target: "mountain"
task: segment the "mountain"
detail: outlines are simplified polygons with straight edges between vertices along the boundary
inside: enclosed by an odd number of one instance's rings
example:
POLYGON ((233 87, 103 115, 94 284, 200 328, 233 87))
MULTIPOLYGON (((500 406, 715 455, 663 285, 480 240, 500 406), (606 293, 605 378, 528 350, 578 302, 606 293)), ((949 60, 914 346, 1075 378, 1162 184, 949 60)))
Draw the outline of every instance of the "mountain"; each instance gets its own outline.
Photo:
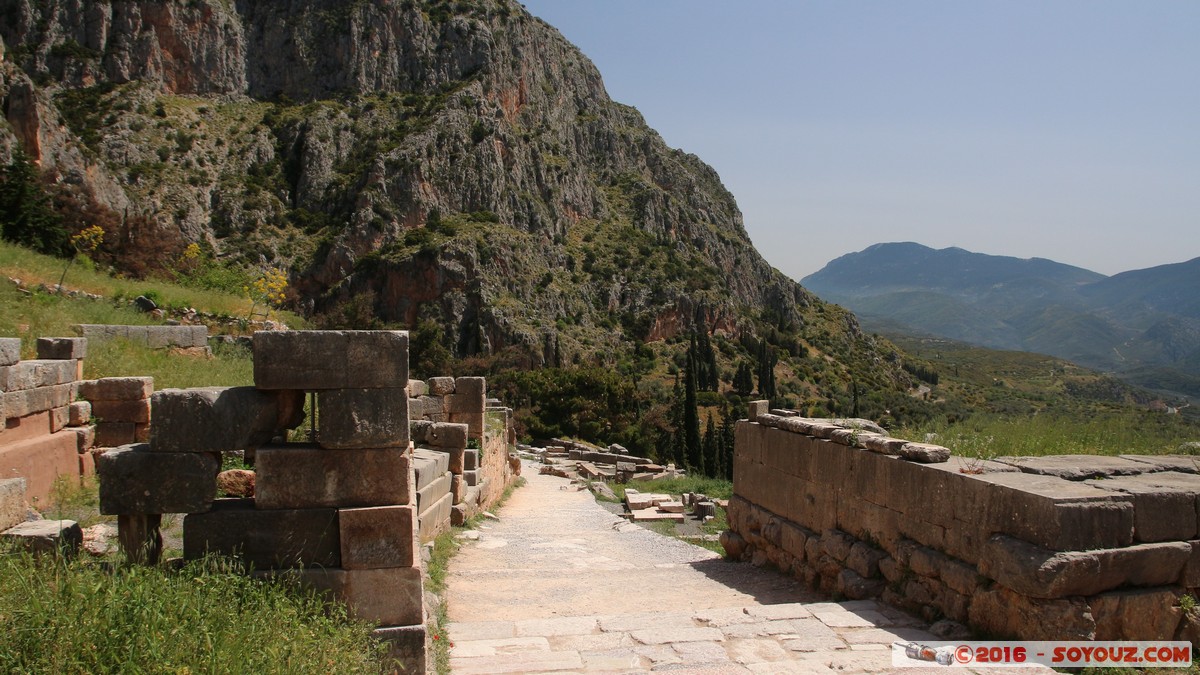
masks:
POLYGON ((273 267, 287 272, 291 306, 319 326, 402 326, 414 330, 414 362, 440 367, 448 356, 473 359, 465 368, 601 367, 667 399, 692 331, 712 338, 723 383, 740 367, 779 357, 780 399, 822 414, 859 407, 856 385, 877 393, 863 408, 883 410, 913 384, 892 346, 861 331, 854 316, 819 299, 768 265, 749 242, 737 204, 714 170, 693 155, 668 147, 635 109, 609 99, 597 68, 560 34, 512 0, 0 0, 0 99, 9 124, 0 125, 0 160, 9 161, 19 147, 35 161, 69 229, 100 223, 108 234, 96 258, 127 274, 184 272, 184 281, 241 286, 240 276, 273 267))
POLYGON ((1182 263, 1122 273, 1111 277, 1045 259, 1023 259, 974 253, 956 247, 938 250, 913 243, 876 244, 860 252, 842 256, 801 281, 822 298, 850 307, 868 323, 880 321, 989 347, 1045 353, 1101 370, 1116 372, 1138 385, 1200 396, 1200 300, 1194 290, 1200 287, 1200 258, 1182 263))

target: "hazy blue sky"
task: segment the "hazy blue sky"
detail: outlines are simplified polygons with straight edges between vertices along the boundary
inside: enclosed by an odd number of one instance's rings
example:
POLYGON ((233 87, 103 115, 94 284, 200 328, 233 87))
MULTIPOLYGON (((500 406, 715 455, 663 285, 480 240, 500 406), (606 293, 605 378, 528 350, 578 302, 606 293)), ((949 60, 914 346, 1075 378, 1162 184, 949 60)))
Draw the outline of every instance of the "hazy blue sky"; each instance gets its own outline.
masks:
POLYGON ((915 241, 934 247, 958 246, 983 253, 1048 258, 1109 274, 1200 257, 1200 3, 1193 0, 1113 1, 1099 0, 916 0, 867 2, 852 0, 526 0, 526 8, 558 29, 597 65, 614 100, 637 107, 668 144, 695 154, 713 166, 737 198, 753 241, 771 263, 797 280, 843 254, 883 241, 915 241))

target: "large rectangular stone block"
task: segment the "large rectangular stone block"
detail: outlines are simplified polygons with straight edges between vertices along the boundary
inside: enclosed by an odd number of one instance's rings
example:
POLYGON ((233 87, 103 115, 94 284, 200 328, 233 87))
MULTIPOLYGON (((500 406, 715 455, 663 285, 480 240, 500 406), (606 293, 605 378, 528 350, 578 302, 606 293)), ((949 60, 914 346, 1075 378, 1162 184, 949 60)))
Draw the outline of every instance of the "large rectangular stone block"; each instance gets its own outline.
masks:
MULTIPOLYGON (((100 511, 106 515, 137 514, 199 513, 209 511, 216 496, 216 477, 221 463, 216 455, 196 453, 155 453, 145 444, 126 446, 100 454, 96 466, 100 481, 100 511)), ((74 435, 71 440, 74 447, 74 435)))
POLYGON ((418 448, 413 451, 413 465, 415 474, 416 489, 420 490, 449 470, 449 457, 447 453, 418 448))
POLYGON ((79 475, 78 456, 74 434, 66 431, 50 435, 41 435, 21 441, 11 443, 6 440, 0 447, 0 475, 7 477, 20 476, 26 480, 26 497, 35 508, 45 508, 49 501, 55 481, 61 478, 77 479, 79 475))
POLYGON ((90 401, 105 400, 134 400, 150 398, 153 391, 153 377, 113 377, 94 380, 87 380, 79 382, 79 395, 90 401))
POLYGON ((476 448, 467 448, 463 454, 463 464, 464 472, 474 470, 480 469, 480 450, 476 448))
POLYGON ((405 447, 409 444, 409 400, 404 388, 374 388, 370 389, 342 389, 321 391, 318 396, 318 442, 322 447, 334 449, 405 447))
POLYGON ((1170 471, 1126 476, 1115 476, 1107 479, 1085 481, 1091 486, 1128 495, 1134 506, 1134 537, 1136 541, 1146 542, 1189 540, 1196 538, 1200 521, 1197 510, 1200 499, 1200 475, 1170 471))
POLYGON ((4 381, 0 383, 6 391, 13 392, 57 385, 67 384, 75 381, 76 368, 74 361, 52 360, 27 360, 8 366, 4 370, 4 381))
POLYGON ((77 360, 85 358, 87 353, 87 338, 75 337, 44 337, 37 340, 37 351, 39 359, 54 360, 77 360))
POLYGON ((428 443, 433 447, 447 449, 466 448, 468 440, 468 428, 466 424, 435 423, 430 426, 427 436, 428 443))
POLYGON ((347 509, 340 509, 339 514, 341 553, 341 566, 345 569, 373 569, 397 567, 420 567, 420 555, 417 543, 418 524, 415 507, 409 505, 347 509))
POLYGON ((457 424, 466 424, 468 428, 468 434, 469 438, 478 439, 482 440, 485 427, 486 417, 484 413, 450 413, 445 421, 457 424))
POLYGON ((469 486, 477 486, 480 481, 479 470, 464 470, 463 474, 462 474, 464 482, 469 486))
POLYGON ((419 517, 420 542, 430 542, 439 534, 449 529, 451 512, 453 505, 453 498, 452 494, 446 494, 423 513, 419 517))
POLYGON ((1123 586, 1162 586, 1176 583, 1191 557, 1191 545, 1186 542, 1167 542, 1085 551, 1055 551, 1003 535, 995 535, 989 539, 979 565, 980 573, 1025 596, 1045 599, 1092 595, 1123 586))
POLYGON ((408 333, 401 331, 260 331, 255 333, 253 345, 255 386, 264 389, 317 390, 353 388, 405 388, 408 378, 408 333))
POLYGON ((147 399, 139 400, 117 401, 99 400, 92 402, 91 412, 99 421, 110 422, 123 422, 146 423, 151 421, 151 401, 147 399))
POLYGON ((155 452, 220 452, 255 449, 304 422, 304 393, 299 391, 262 391, 245 385, 241 387, 215 387, 184 389, 167 389, 152 394, 151 403, 155 422, 150 428, 150 443, 155 452))
POLYGON ((336 509, 257 510, 252 499, 216 500, 210 512, 190 514, 183 520, 184 559, 196 559, 210 553, 238 558, 257 569, 300 567, 336 567, 342 564, 339 536, 339 515, 336 509))
POLYGON ((409 504, 412 497, 409 490, 411 459, 406 449, 392 448, 378 449, 328 450, 307 444, 291 444, 283 446, 265 446, 256 451, 256 502, 259 509, 380 506, 409 504))
POLYGON ((8 426, 4 434, 0 438, 4 444, 11 444, 36 438, 44 437, 50 433, 51 424, 49 410, 24 416, 11 418, 8 422, 8 426))
POLYGON ((320 569, 311 568, 299 571, 302 583, 325 595, 330 599, 343 603, 353 617, 385 626, 394 626, 424 624, 425 618, 421 569, 417 567, 397 567, 368 570, 320 569))
POLYGON ((416 504, 418 513, 423 515, 430 507, 444 496, 451 492, 453 474, 446 472, 438 477, 423 488, 417 491, 417 495, 416 504))
POLYGON ((102 422, 95 425, 94 443, 96 447, 114 448, 137 443, 137 424, 132 422, 102 422))
POLYGON ((1128 495, 1101 490, 1082 483, 1049 476, 1019 473, 983 474, 974 478, 991 484, 983 505, 984 527, 991 532, 1001 532, 1055 551, 1074 551, 1126 546, 1133 542, 1134 509, 1128 495))
POLYGON ((23 417, 68 405, 75 397, 76 385, 72 383, 38 387, 37 388, 8 392, 4 394, 4 413, 7 418, 23 417))
POLYGON ((26 493, 26 480, 21 478, 0 479, 0 532, 25 521, 27 516, 26 493))

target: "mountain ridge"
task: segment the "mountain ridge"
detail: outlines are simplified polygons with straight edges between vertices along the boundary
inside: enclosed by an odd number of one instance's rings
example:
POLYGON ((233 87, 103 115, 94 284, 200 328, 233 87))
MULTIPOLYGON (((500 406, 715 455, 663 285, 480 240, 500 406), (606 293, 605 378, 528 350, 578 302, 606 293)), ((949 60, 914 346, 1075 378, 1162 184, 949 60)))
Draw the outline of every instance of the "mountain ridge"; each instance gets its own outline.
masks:
POLYGON ((859 314, 868 325, 877 317, 928 332, 992 348, 1039 352, 1071 360, 1079 364, 1121 374, 1138 385, 1175 391, 1190 396, 1200 396, 1200 302, 1189 290, 1200 286, 1200 258, 1108 276, 1043 258, 1024 259, 976 253, 959 248, 935 249, 911 242, 875 244, 859 252, 841 256, 801 282, 810 290, 859 314))

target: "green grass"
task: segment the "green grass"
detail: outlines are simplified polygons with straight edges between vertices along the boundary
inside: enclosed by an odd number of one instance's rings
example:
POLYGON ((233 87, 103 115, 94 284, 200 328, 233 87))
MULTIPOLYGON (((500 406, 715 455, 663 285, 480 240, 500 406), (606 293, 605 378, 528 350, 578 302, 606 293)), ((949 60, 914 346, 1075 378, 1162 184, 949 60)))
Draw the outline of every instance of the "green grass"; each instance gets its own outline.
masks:
POLYGON ((896 437, 920 441, 927 438, 961 456, 987 458, 998 456, 1033 456, 1071 454, 1094 454, 1098 455, 1143 454, 1147 455, 1180 453, 1181 443, 1200 439, 1195 423, 1178 416, 1128 410, 1084 418, 1069 417, 1049 414, 1015 418, 989 414, 978 414, 962 422, 952 424, 941 422, 892 430, 896 437))
POLYGON ((165 350, 150 350, 124 340, 117 339, 103 342, 93 341, 88 344, 88 357, 84 362, 85 378, 92 379, 103 377, 134 376, 153 376, 155 389, 219 386, 240 386, 253 384, 253 363, 250 351, 246 348, 233 346, 216 348, 212 358, 175 353, 165 350))
POLYGON ((199 561, 174 572, 166 568, 103 566, 85 561, 63 562, 46 555, 38 560, 23 554, 0 554, 0 619, 5 627, 5 638, 0 643, 0 672, 43 673, 229 673, 262 672, 381 673, 381 647, 371 636, 371 625, 349 620, 341 607, 328 608, 321 600, 292 586, 252 580, 220 560, 199 561))
POLYGON ((624 501, 626 489, 634 489, 640 492, 679 495, 686 493, 699 493, 714 499, 729 499, 732 495, 732 482, 727 480, 695 476, 648 481, 631 481, 625 484, 613 483, 609 485, 620 500, 624 501))

